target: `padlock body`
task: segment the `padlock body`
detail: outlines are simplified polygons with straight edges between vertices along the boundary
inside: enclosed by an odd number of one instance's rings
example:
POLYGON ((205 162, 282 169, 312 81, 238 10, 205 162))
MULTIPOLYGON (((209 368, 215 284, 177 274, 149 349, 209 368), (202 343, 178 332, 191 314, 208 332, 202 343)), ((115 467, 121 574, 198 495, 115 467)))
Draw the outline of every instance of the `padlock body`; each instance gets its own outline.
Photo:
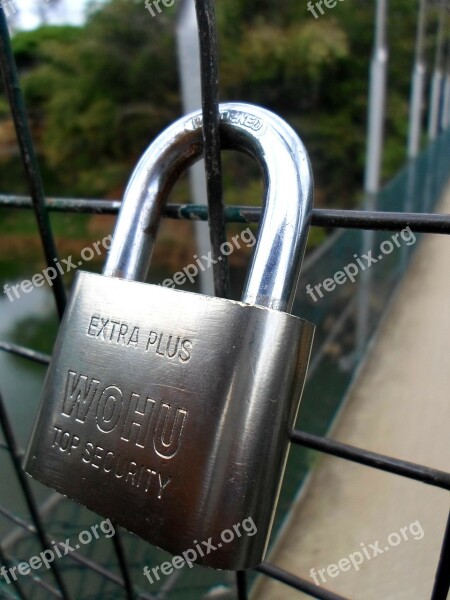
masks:
POLYGON ((258 565, 264 558, 289 446, 289 433, 294 424, 309 358, 314 327, 302 319, 266 308, 79 271, 54 350, 33 435, 27 453, 25 470, 36 479, 167 551, 180 555, 188 549, 203 548, 204 556, 197 550, 197 563, 220 569, 246 569, 258 565))

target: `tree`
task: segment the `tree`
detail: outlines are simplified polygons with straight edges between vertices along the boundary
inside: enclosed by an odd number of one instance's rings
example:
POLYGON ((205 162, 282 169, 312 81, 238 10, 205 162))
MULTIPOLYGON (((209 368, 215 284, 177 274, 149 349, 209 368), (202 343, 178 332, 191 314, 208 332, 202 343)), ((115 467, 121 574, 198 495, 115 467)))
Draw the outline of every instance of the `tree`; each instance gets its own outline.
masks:
MULTIPOLYGON (((152 139, 181 113, 174 33, 176 10, 169 7, 153 18, 140 0, 110 0, 105 3, 92 3, 85 27, 77 28, 44 26, 33 32, 19 32, 14 39, 14 48, 44 167, 47 189, 55 193, 108 196, 117 196, 139 156, 152 139)), ((222 100, 242 100, 268 106, 294 125, 311 153, 316 182, 317 200, 332 205, 353 206, 361 190, 365 156, 368 82, 368 69, 373 46, 374 0, 359 0, 357 4, 341 3, 316 21, 299 0, 285 0, 282 5, 277 0, 228 0, 217 3, 220 43, 220 84, 222 100)), ((406 134, 410 77, 413 55, 416 7, 410 0, 398 0, 390 7, 390 63, 384 177, 392 175, 405 159, 406 134)), ((238 163, 237 167, 244 180, 245 202, 260 202, 259 187, 254 185, 254 172, 238 163)))
POLYGON ((48 27, 16 35, 14 45, 19 64, 33 66, 22 76, 23 88, 39 134, 39 147, 45 161, 56 176, 49 185, 63 187, 72 194, 107 195, 117 190, 144 148, 179 111, 175 51, 172 38, 173 17, 170 13, 155 21, 146 12, 141 2, 120 0, 114 0, 103 8, 92 12, 84 28, 48 27))

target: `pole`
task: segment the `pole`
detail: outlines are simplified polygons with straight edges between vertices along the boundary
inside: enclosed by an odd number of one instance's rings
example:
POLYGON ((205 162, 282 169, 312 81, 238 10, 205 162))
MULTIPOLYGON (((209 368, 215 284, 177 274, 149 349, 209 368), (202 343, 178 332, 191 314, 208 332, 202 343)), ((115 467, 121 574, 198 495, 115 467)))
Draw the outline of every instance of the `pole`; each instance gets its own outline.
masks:
POLYGON ((439 23, 438 23, 436 47, 435 62, 431 90, 430 107, 428 127, 428 135, 430 140, 434 140, 437 136, 439 124, 439 117, 443 77, 443 52, 445 9, 444 0, 441 0, 440 7, 439 23))
POLYGON ((384 125, 386 90, 386 78, 388 54, 386 39, 387 0, 377 0, 377 5, 374 49, 370 69, 369 101, 368 134, 367 152, 365 176, 365 192, 371 194, 377 194, 380 186, 380 180, 384 125))
POLYGON ((408 158, 412 159, 416 158, 420 150, 421 124, 426 68, 426 64, 424 58, 424 45, 426 5, 428 0, 419 0, 419 13, 416 39, 415 60, 413 71, 412 82, 410 108, 409 133, 408 144, 408 158))

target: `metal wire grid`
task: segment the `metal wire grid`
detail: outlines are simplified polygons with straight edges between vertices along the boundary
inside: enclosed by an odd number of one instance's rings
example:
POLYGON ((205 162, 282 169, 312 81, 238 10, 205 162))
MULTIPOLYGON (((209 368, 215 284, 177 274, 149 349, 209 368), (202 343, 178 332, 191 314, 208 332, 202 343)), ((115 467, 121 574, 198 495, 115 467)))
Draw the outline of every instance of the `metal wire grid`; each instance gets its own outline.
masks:
MULTIPOLYGON (((209 220, 213 257, 219 257, 221 243, 226 240, 225 222, 259 223, 261 210, 245 206, 223 208, 219 132, 217 40, 213 0, 195 0, 199 30, 201 55, 205 166, 207 175, 208 207, 189 205, 168 205, 164 216, 173 219, 194 219, 209 220)), ((121 206, 119 201, 75 199, 46 199, 40 175, 11 47, 4 11, 0 9, 0 65, 20 148, 21 156, 30 192, 30 198, 10 195, 0 195, 0 205, 27 209, 33 208, 47 265, 52 267, 58 256, 49 218, 49 211, 104 214, 116 214, 121 206)), ((292 431, 291 442, 317 451, 450 491, 450 473, 371 452, 302 431, 292 431)), ((312 226, 321 226, 372 230, 399 231, 408 226, 416 233, 450 234, 450 216, 432 214, 318 209, 313 211, 312 226)), ((14 468, 31 516, 31 523, 25 521, 1 505, 0 514, 21 528, 37 536, 43 550, 49 548, 49 541, 27 478, 21 466, 21 457, 3 400, 0 394, 0 424, 14 468)), ((120 571, 119 575, 75 551, 69 555, 71 559, 121 587, 127 599, 142 598, 150 600, 155 596, 135 591, 126 558, 119 529, 115 528, 115 535, 111 538, 120 571)), ((342 596, 326 590, 266 562, 255 570, 315 598, 325 600, 345 600, 342 596)), ((431 600, 445 600, 450 586, 450 515, 445 533, 431 600)), ((55 587, 35 577, 35 583, 53 596, 67 600, 71 598, 57 563, 51 563, 55 587)), ((214 264, 215 295, 226 297, 229 289, 228 265, 225 259, 214 264)), ((41 364, 48 364, 50 356, 12 344, 0 342, 0 349, 41 364)), ((61 319, 66 303, 66 296, 61 276, 59 272, 52 288, 58 313, 61 319)), ((236 572, 236 587, 239 600, 246 600, 248 596, 247 572, 236 572)), ((8 568, 12 565, 0 544, 0 562, 8 568)), ((27 598, 19 582, 13 581, 16 592, 23 600, 27 598)))

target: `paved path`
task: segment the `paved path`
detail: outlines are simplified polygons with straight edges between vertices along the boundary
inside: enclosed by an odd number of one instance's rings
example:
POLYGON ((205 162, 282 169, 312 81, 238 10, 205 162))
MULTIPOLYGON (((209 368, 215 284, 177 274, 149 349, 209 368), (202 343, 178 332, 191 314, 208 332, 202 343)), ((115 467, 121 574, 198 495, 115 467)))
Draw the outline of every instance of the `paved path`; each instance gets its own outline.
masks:
MULTIPOLYGON (((273 563, 312 582, 310 569, 320 570, 356 552, 363 551, 362 543, 371 557, 375 550, 369 546, 378 540, 383 553, 363 562, 358 571, 350 565, 350 570, 340 571, 331 567, 331 577, 326 571, 322 573, 327 581, 322 585, 353 600, 426 600, 430 598, 442 539, 450 505, 450 495, 445 491, 331 457, 323 457, 303 498, 294 511, 291 525, 270 559, 273 563)), ((350 444, 443 470, 450 470, 450 236, 425 235, 382 325, 374 345, 332 434, 333 438, 350 444)), ((310 597, 266 578, 261 578, 254 590, 252 600, 302 600, 310 597)), ((441 212, 450 213, 450 187, 440 207, 441 212)), ((344 561, 341 566, 347 570, 348 564, 344 561)))

